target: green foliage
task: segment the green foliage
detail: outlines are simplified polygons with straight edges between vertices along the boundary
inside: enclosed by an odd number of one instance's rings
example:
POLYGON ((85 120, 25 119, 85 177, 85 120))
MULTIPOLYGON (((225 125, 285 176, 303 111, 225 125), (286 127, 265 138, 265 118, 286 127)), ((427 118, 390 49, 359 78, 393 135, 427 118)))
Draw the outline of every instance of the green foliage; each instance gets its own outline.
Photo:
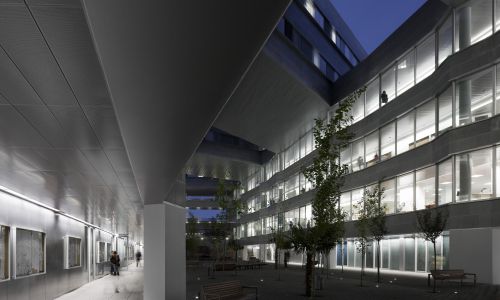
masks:
POLYGON ((237 215, 241 214, 243 207, 243 202, 239 199, 234 199, 233 195, 235 190, 240 186, 232 187, 226 187, 224 180, 220 180, 218 184, 217 192, 216 193, 215 198, 219 206, 223 210, 217 216, 217 218, 220 222, 227 223, 231 222, 232 220, 236 219, 237 215))
POLYGON ((306 269, 306 295, 311 295, 311 278, 314 267, 312 258, 318 253, 328 254, 337 243, 343 235, 345 214, 341 212, 338 206, 345 175, 348 173, 348 166, 340 163, 340 153, 347 146, 354 135, 349 129, 353 119, 350 113, 351 107, 367 88, 365 87, 354 92, 341 102, 334 114, 327 122, 316 118, 313 132, 316 149, 316 154, 311 165, 303 170, 304 177, 315 186, 315 193, 312 203, 313 224, 308 223, 304 228, 301 224, 291 224, 291 241, 295 252, 306 253, 307 258, 306 269))
MULTIPOLYGON (((369 233, 377 243, 378 248, 377 251, 377 282, 380 282, 380 240, 387 234, 386 221, 386 206, 381 204, 384 192, 384 188, 380 188, 378 184, 371 188, 365 188, 362 200, 363 202, 363 210, 361 211, 360 218, 363 224, 357 226, 363 226, 365 231, 360 233, 362 235, 366 235, 366 229, 369 233)), ((364 246, 366 249, 366 244, 364 246)))
POLYGON ((186 251, 188 256, 191 257, 195 257, 198 249, 199 243, 198 237, 196 236, 197 230, 197 220, 194 216, 194 215, 190 213, 188 220, 187 218, 186 239, 186 251))
POLYGON ((368 188, 364 190, 363 200, 364 208, 363 212, 364 216, 368 219, 367 223, 370 234, 374 240, 379 241, 388 233, 386 226, 386 206, 380 204, 384 196, 384 188, 380 188, 377 184, 374 188, 368 188))
POLYGON ((349 113, 353 104, 367 88, 363 88, 356 91, 341 102, 333 117, 327 122, 320 119, 316 119, 313 131, 317 154, 314 158, 312 165, 308 167, 303 171, 305 178, 315 186, 316 192, 312 205, 314 220, 317 225, 327 224, 336 222, 339 215, 336 211, 341 192, 341 188, 344 182, 344 177, 348 172, 348 166, 344 164, 339 164, 341 151, 347 146, 354 135, 349 129, 353 119, 349 113))
POLYGON ((271 228, 271 236, 270 243, 274 243, 275 245, 276 251, 283 249, 288 249, 292 248, 291 240, 290 239, 288 235, 281 229, 280 228, 276 229, 275 228, 271 228))
POLYGON ((417 212, 417 225, 419 230, 421 234, 424 239, 435 243, 437 238, 441 235, 444 230, 445 229, 448 217, 448 213, 447 210, 442 209, 438 209, 430 210, 432 209, 428 209, 421 211, 417 212))
MULTIPOLYGON (((423 238, 428 241, 432 242, 433 246, 434 254, 434 270, 437 270, 437 261, 436 240, 442 233, 445 229, 448 217, 448 211, 444 208, 440 209, 428 209, 418 212, 417 213, 417 226, 423 238)), ((436 282, 434 279, 433 292, 436 292, 436 282)))

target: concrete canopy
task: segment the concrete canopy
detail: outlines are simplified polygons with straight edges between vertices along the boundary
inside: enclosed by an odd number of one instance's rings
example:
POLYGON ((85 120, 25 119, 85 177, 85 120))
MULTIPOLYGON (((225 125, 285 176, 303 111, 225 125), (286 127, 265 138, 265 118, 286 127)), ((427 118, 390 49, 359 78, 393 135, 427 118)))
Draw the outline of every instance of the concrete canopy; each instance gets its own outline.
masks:
POLYGON ((148 2, 115 0, 111 1, 83 0, 84 5, 98 55, 102 65, 132 168, 144 203, 159 203, 165 200, 171 185, 195 150, 234 90, 289 4, 289 0, 226 1, 152 1, 148 2))

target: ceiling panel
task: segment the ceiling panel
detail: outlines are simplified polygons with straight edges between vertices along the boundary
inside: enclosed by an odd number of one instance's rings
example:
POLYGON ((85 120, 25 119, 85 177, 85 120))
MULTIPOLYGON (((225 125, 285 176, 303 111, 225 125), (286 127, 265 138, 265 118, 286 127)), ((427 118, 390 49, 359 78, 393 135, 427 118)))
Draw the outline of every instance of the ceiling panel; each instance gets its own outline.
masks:
MULTIPOLYGON (((19 104, 38 105, 42 103, 35 91, 24 78, 22 74, 3 49, 2 47, 0 50, 0 93, 2 94, 1 98, 6 102, 14 104, 19 104)), ((0 11, 2 8, 0 5, 0 11)))
POLYGON ((103 150, 82 150, 82 152, 86 157, 92 165, 99 173, 102 179, 108 186, 112 187, 119 186, 121 183, 108 158, 103 150))
POLYGON ((293 76, 278 63, 262 51, 219 116, 214 126, 277 153, 283 150, 313 126, 315 118, 324 117, 329 106, 320 96, 308 88, 298 79, 293 76))
POLYGON ((25 6, 16 6, 2 5, 0 12, 0 40, 2 46, 40 96, 45 103, 53 105, 76 105, 76 101, 45 41, 25 6))
POLYGON ((84 110, 86 115, 90 122, 104 149, 124 149, 124 145, 120 131, 113 108, 110 106, 84 106, 84 110))
POLYGON ((49 145, 43 138, 22 116, 13 106, 2 105, 0 108, 0 146, 7 147, 48 147, 49 145))
POLYGON ((81 105, 111 105, 111 103, 102 71, 95 51, 82 8, 74 5, 47 5, 47 1, 30 1, 30 7, 33 14, 56 59, 75 94, 78 101, 81 105))
POLYGON ((126 151, 124 150, 112 149, 114 150, 105 150, 105 152, 112 165, 116 172, 127 172, 132 171, 128 157, 126 151))
POLYGON ((58 148, 63 147, 67 148, 72 146, 70 139, 68 139, 65 132, 61 127, 59 122, 54 115, 46 106, 42 105, 16 105, 16 109, 31 123, 52 147, 56 147, 58 148))
POLYGON ((36 149, 36 151, 39 155, 32 158, 24 158, 30 162, 30 163, 39 167, 39 170, 48 171, 73 172, 79 172, 92 173, 96 171, 85 156, 77 149, 66 149, 44 148, 36 149))
POLYGON ((73 145, 81 149, 100 149, 101 145, 97 137, 80 106, 50 106, 49 108, 53 113, 61 125, 64 131, 66 136, 70 139, 73 145))

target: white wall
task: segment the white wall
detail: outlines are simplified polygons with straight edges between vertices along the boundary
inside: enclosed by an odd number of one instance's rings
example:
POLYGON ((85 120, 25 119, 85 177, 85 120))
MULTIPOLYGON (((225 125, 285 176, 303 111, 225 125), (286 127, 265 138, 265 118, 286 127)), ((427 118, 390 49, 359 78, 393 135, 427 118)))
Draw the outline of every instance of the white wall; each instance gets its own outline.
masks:
POLYGON ((157 300, 166 299, 170 300, 185 299, 186 295, 185 224, 186 208, 167 203, 157 204, 145 205, 144 214, 144 254, 146 258, 144 261, 144 300, 157 300))
POLYGON ((492 284, 500 284, 500 228, 477 228, 471 229, 450 230, 450 252, 449 257, 450 265, 450 269, 462 269, 466 272, 477 273, 478 282, 492 284))

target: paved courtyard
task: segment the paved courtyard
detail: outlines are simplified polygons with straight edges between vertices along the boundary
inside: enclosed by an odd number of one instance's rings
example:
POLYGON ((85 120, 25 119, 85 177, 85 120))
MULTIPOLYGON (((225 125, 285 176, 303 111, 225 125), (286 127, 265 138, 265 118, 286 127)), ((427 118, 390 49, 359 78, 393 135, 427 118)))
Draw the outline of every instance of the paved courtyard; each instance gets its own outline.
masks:
MULTIPOLYGON (((427 288, 427 279, 426 275, 416 276, 410 276, 400 273, 382 273, 383 281, 380 285, 376 285, 376 273, 367 272, 364 283, 364 287, 359 287, 359 271, 346 271, 342 273, 338 271, 333 272, 324 282, 323 290, 315 290, 315 298, 320 299, 352 300, 361 299, 367 299, 374 300, 379 299, 388 300, 395 299, 414 300, 429 299, 500 300, 499 287, 482 284, 478 284, 474 287, 471 283, 467 282, 461 287, 459 282, 438 282, 438 293, 431 293, 431 288, 427 288)), ((307 299, 304 295, 304 269, 297 267, 286 269, 281 269, 278 281, 278 274, 270 264, 261 269, 238 271, 236 275, 234 271, 217 272, 212 280, 208 275, 208 270, 204 268, 188 268, 187 289, 187 299, 194 299, 203 284, 231 280, 239 280, 245 285, 258 286, 259 292, 259 300, 296 299, 307 299)))

